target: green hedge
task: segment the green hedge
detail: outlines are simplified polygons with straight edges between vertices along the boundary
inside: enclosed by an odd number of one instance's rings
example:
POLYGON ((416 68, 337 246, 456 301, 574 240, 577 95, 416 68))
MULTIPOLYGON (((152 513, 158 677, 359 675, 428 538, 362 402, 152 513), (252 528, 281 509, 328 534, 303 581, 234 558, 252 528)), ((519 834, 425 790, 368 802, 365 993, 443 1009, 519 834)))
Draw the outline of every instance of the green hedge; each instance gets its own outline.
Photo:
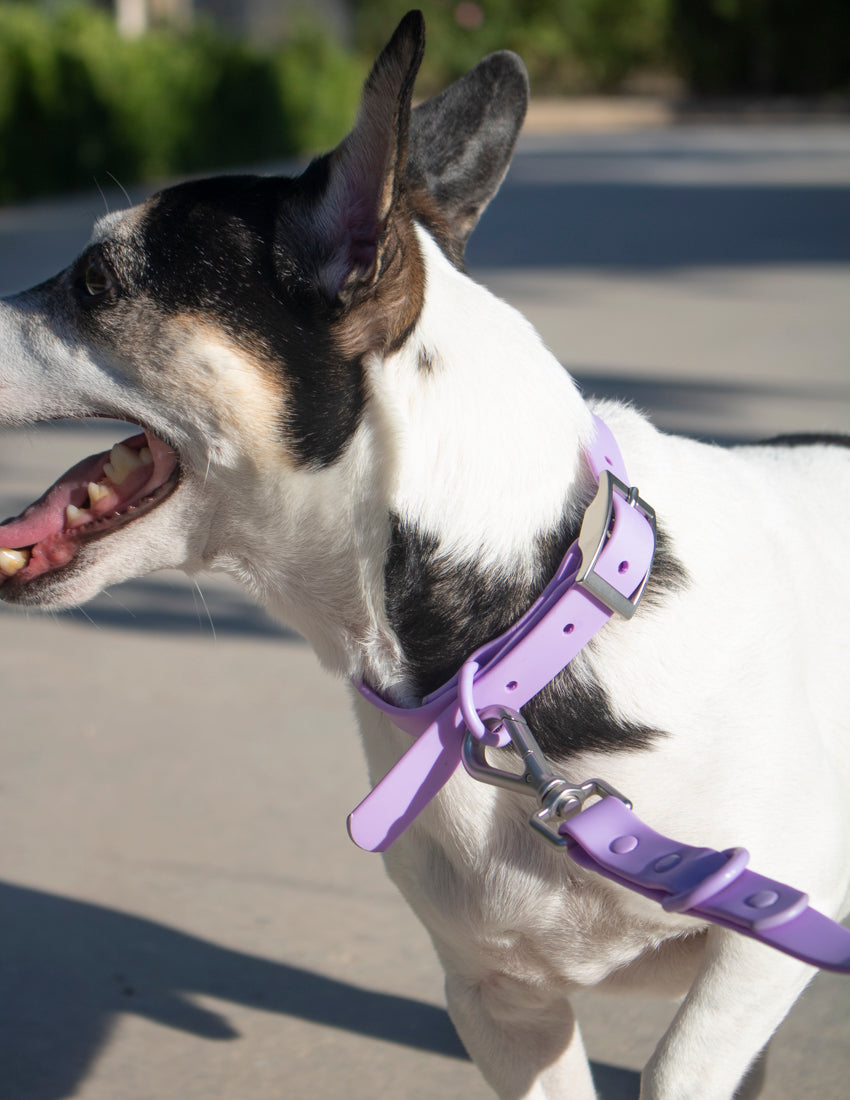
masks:
MULTIPOLYGON (((305 25, 276 49, 263 50, 202 27, 185 34, 160 30, 131 41, 118 37, 111 16, 90 7, 62 7, 51 17, 36 5, 0 2, 0 201, 82 187, 111 175, 126 183, 223 168, 327 148, 341 138, 354 116, 361 83, 370 63, 413 0, 359 0, 354 9, 359 58, 346 53, 329 34, 305 25)), ((535 92, 617 91, 642 71, 678 72, 692 92, 714 94, 850 94, 850 0, 418 0, 426 16, 428 46, 417 94, 436 92, 492 50, 511 47, 526 59, 535 92)))
POLYGON ((89 186, 110 174, 127 183, 248 163, 324 148, 339 140, 353 120, 364 68, 315 28, 304 27, 276 51, 264 52, 205 28, 183 35, 158 30, 132 41, 118 37, 111 17, 87 7, 66 8, 50 19, 35 8, 19 4, 0 4, 0 200, 89 186))
MULTIPOLYGON (((416 0, 425 13, 429 39, 420 89, 435 90, 463 72, 486 52, 504 47, 518 51, 527 63, 535 92, 619 91, 635 76, 648 72, 678 73, 687 91, 699 94, 819 95, 850 92, 850 0, 416 0)), ((358 44, 367 55, 382 45, 391 27, 410 5, 408 0, 358 0, 355 9, 358 44)))
MULTIPOLYGON (((428 43, 418 90, 434 92, 475 64, 485 53, 504 48, 512 49, 524 57, 535 92, 592 92, 617 90, 633 72, 667 65, 666 35, 669 0, 470 0, 416 0, 425 15, 428 43)), ((379 49, 388 31, 411 5, 407 0, 359 0, 354 9, 358 47, 367 55, 379 49)))

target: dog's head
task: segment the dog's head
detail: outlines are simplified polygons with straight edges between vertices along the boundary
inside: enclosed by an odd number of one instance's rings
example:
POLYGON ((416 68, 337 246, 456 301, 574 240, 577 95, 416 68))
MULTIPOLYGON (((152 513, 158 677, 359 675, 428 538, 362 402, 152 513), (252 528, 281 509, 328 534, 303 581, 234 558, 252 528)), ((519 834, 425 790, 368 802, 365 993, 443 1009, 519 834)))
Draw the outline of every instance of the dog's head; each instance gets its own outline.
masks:
MULTIPOLYGON (((369 399, 364 365, 401 347, 415 329, 426 291, 417 225, 425 228, 456 267, 461 265, 466 240, 507 169, 527 101, 527 82, 521 61, 508 52, 492 55, 441 95, 411 110, 412 89, 425 44, 422 17, 414 12, 405 17, 366 80, 357 124, 339 146, 296 178, 237 176, 191 182, 164 190, 139 207, 101 219, 89 246, 70 267, 39 287, 0 302, 0 423, 15 424, 61 418, 105 417, 130 422, 138 430, 113 452, 86 459, 60 478, 40 501, 0 527, 0 597, 18 603, 64 606, 86 599, 108 584, 162 567, 199 568, 224 561, 248 575, 264 517, 279 542, 277 561, 288 562, 286 540, 339 505, 327 502, 327 472, 346 461, 369 399)), ((291 548, 293 583, 298 583, 298 554, 291 548)))

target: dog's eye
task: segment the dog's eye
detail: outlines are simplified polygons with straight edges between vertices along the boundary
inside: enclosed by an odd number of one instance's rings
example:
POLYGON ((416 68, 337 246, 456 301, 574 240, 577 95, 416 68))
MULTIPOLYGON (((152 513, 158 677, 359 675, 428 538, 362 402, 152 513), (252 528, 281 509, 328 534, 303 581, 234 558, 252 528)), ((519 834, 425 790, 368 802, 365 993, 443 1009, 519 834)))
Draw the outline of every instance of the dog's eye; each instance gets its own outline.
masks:
POLYGON ((82 284, 87 295, 93 298, 101 298, 109 294, 115 287, 114 279, 102 263, 91 259, 86 265, 82 274, 82 284))

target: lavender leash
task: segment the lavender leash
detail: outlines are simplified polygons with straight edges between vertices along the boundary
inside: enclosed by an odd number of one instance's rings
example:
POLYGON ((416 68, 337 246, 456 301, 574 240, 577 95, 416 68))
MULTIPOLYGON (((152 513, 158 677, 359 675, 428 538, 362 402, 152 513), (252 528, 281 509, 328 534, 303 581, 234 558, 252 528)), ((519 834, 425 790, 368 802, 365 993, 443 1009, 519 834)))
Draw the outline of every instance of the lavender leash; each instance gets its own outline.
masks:
POLYGON ((567 852, 576 863, 660 903, 666 911, 685 913, 737 931, 812 965, 841 973, 850 973, 850 931, 808 905, 807 894, 747 869, 748 853, 742 847, 723 852, 686 845, 653 831, 616 797, 607 797, 561 824, 558 831, 567 841, 567 852))

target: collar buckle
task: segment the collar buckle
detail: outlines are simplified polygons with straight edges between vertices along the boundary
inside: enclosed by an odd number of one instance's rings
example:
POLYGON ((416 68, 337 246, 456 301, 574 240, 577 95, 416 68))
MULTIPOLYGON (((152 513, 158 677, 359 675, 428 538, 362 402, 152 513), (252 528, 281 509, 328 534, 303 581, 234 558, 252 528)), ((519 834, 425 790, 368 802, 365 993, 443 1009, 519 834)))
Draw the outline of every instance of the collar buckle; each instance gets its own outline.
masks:
POLYGON ((633 616, 649 579, 657 535, 655 510, 640 498, 637 487, 627 485, 606 469, 600 473, 597 493, 585 512, 577 544, 582 554, 582 562, 574 582, 610 610, 629 620, 633 616), (652 549, 649 562, 638 587, 629 595, 625 595, 599 573, 596 567, 612 533, 612 525, 618 520, 618 511, 624 519, 623 504, 633 509, 647 521, 651 529, 652 549))

